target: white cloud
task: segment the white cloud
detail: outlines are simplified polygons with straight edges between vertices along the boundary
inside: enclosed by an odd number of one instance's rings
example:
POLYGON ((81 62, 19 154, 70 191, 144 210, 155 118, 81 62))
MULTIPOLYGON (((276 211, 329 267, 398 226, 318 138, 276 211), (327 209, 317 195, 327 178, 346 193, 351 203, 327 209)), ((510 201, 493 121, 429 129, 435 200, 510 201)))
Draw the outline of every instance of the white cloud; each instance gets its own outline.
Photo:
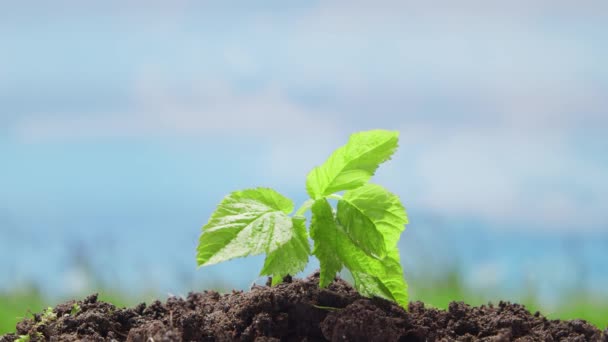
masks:
POLYGON ((588 6, 572 5, 564 1, 535 3, 531 5, 522 1, 489 4, 476 1, 454 4, 417 3, 394 1, 359 1, 353 2, 327 1, 295 21, 291 28, 286 61, 293 67, 288 75, 293 77, 292 82, 301 83, 307 80, 323 84, 330 82, 349 94, 381 88, 417 88, 448 89, 452 92, 486 95, 488 91, 495 94, 505 90, 536 92, 551 84, 551 89, 568 90, 582 82, 588 82, 586 70, 592 67, 602 67, 605 53, 598 46, 597 37, 590 33, 599 33, 588 23, 608 21, 608 16, 596 10, 607 5, 595 0, 588 6))
POLYGON ((567 0, 539 0, 532 2, 521 0, 505 2, 489 2, 481 0, 466 0, 456 3, 449 1, 434 1, 430 2, 387 0, 357 0, 353 1, 345 0, 330 0, 320 3, 316 10, 323 13, 340 13, 346 10, 350 13, 379 14, 387 16, 408 14, 414 16, 420 16, 421 14, 434 15, 442 13, 454 15, 463 15, 467 14, 474 16, 483 13, 504 16, 549 15, 556 15, 561 14, 568 15, 593 14, 597 16, 606 16, 606 13, 597 12, 608 7, 605 1, 599 0, 584 0, 578 3, 573 3, 567 0))
MULTIPOLYGON (((209 80, 201 73, 190 77, 208 80, 197 84, 187 84, 188 80, 167 77, 152 64, 139 75, 133 91, 134 106, 118 112, 72 117, 43 113, 20 120, 13 128, 16 135, 25 141, 73 140, 114 137, 223 136, 260 139, 271 138, 274 143, 266 160, 270 165, 269 176, 290 184, 302 184, 304 174, 347 138, 344 127, 371 128, 376 122, 387 128, 402 127, 401 154, 412 157, 407 160, 396 159, 383 178, 413 193, 408 201, 446 215, 470 215, 501 223, 531 222, 557 229, 574 229, 608 224, 604 211, 608 203, 608 186, 605 181, 606 166, 581 159, 571 147, 576 129, 595 128, 602 134, 607 125, 608 102, 602 81, 606 73, 602 49, 588 32, 599 33, 591 24, 607 20, 606 1, 588 1, 583 5, 567 1, 510 2, 492 3, 470 0, 455 5, 388 1, 327 1, 284 22, 267 13, 263 20, 234 27, 233 35, 221 35, 211 42, 199 42, 198 32, 182 32, 178 26, 171 34, 188 42, 176 55, 185 55, 210 69, 221 67, 209 80), (330 104, 310 109, 291 100, 285 91, 302 88, 323 92, 330 104), (254 91, 243 91, 230 85, 228 78, 245 78, 262 75, 264 85, 254 91), (589 80, 590 71, 597 75, 599 82, 589 80), (355 119, 349 114, 359 110, 355 119)), ((181 59, 163 64, 169 73, 181 59)), ((184 6, 177 6, 175 18, 179 18, 184 6)), ((235 19, 219 11, 212 14, 235 19)))
POLYGON ((400 181, 391 176, 390 183, 401 183, 399 187, 416 190, 408 200, 418 206, 446 216, 476 217, 504 226, 514 225, 512 229, 527 229, 531 226, 539 226, 551 230, 570 230, 603 229, 608 222, 604 209, 608 203, 608 185, 600 173, 606 171, 604 166, 581 159, 571 148, 565 135, 535 131, 492 126, 452 127, 418 126, 401 129, 403 137, 402 149, 412 148, 417 151, 412 159, 400 163, 397 168, 410 168, 409 179, 400 181))
POLYGON ((167 83, 150 73, 146 73, 137 83, 134 92, 135 104, 132 109, 124 112, 91 114, 80 116, 62 116, 49 113, 27 117, 16 123, 13 130, 16 137, 24 141, 39 142, 54 140, 73 140, 122 137, 211 137, 270 138, 291 139, 304 135, 331 136, 336 128, 336 123, 327 118, 322 111, 312 111, 294 103, 277 87, 264 88, 253 92, 241 92, 221 82, 206 82, 195 85, 188 91, 167 87, 167 83))

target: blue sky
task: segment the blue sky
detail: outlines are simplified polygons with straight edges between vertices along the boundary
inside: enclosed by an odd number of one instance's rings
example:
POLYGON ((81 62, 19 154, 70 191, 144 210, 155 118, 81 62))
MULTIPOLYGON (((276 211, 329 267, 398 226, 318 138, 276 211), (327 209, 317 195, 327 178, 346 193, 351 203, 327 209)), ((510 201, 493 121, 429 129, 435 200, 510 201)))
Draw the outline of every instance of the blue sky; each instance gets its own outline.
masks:
POLYGON ((0 151, 0 217, 9 231, 62 231, 93 219, 120 222, 145 221, 151 217, 187 217, 195 232, 221 197, 234 189, 261 185, 270 186, 303 201, 305 174, 355 131, 374 128, 401 130, 400 150, 392 162, 382 167, 375 179, 401 196, 411 212, 431 214, 447 221, 474 220, 486 229, 516 234, 527 231, 602 234, 608 233, 608 140, 604 137, 608 127, 608 46, 603 43, 608 32, 608 7, 604 1, 540 1, 513 1, 500 5, 468 0, 457 5, 382 1, 339 1, 307 2, 294 6, 275 1, 259 6, 238 3, 109 1, 96 5, 67 0, 32 7, 20 4, 0 4, 0 151))

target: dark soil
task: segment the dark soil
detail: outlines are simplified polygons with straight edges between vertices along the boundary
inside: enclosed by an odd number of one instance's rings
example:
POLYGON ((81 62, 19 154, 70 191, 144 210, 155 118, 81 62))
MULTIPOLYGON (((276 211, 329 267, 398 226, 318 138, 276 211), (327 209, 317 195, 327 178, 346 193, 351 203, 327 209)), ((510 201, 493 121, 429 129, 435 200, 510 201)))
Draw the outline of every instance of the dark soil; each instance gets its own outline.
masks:
POLYGON ((25 319, 17 325, 17 333, 0 336, 0 342, 13 341, 20 335, 30 335, 30 341, 44 340, 55 341, 304 341, 563 341, 608 341, 608 329, 603 332, 582 320, 565 321, 549 320, 537 313, 531 314, 521 305, 501 302, 497 305, 474 307, 462 303, 452 302, 447 311, 427 308, 420 302, 410 303, 408 312, 387 300, 363 298, 347 283, 338 279, 325 289, 318 289, 318 273, 302 280, 285 279, 286 282, 275 287, 255 286, 248 292, 234 292, 222 295, 216 292, 190 293, 186 299, 171 297, 164 303, 157 301, 148 306, 143 304, 127 309, 117 308, 110 304, 97 301, 97 294, 78 302, 81 311, 70 315, 74 302, 67 302, 54 308, 57 318, 45 318, 39 313, 32 319, 25 319))

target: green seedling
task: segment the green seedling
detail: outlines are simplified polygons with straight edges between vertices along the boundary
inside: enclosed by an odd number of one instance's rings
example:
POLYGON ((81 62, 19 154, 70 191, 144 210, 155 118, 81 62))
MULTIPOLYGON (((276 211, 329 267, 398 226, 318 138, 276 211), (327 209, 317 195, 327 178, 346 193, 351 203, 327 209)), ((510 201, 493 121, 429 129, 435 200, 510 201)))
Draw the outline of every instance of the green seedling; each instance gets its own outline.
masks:
POLYGON ((74 303, 71 309, 70 314, 72 317, 81 311, 81 308, 78 303, 74 303))
POLYGON ((397 246, 398 240, 408 221, 405 210, 399 198, 381 186, 369 182, 379 165, 390 159, 398 145, 398 131, 373 130, 352 134, 347 144, 335 150, 323 164, 314 168, 306 178, 306 190, 310 197, 292 216, 294 205, 291 200, 269 188, 256 188, 232 192, 222 200, 202 231, 197 249, 197 263, 199 267, 210 265, 240 257, 265 254, 266 258, 260 276, 271 276, 273 285, 280 283, 285 276, 297 274, 305 268, 312 253, 320 262, 320 287, 327 287, 342 268, 348 269, 353 276, 355 288, 365 296, 377 296, 392 300, 406 308, 408 298, 407 285, 404 279, 397 246), (308 228, 305 214, 311 210, 311 219, 308 228), (314 248, 310 249, 309 236, 313 240, 314 248), (332 208, 329 200, 338 203, 332 208))
MULTIPOLYGON (((16 342, 30 342, 31 340, 31 339, 30 335, 20 335, 13 341, 16 342)), ((35 335, 39 340, 44 340, 44 335, 40 332, 36 332, 35 335)))
POLYGON ((14 342, 30 342, 30 336, 28 335, 19 335, 17 339, 14 340, 14 342))
MULTIPOLYGON (((35 324, 36 328, 42 325, 47 324, 57 319, 57 314, 54 312, 52 307, 47 307, 42 313, 40 317, 40 321, 35 324)), ((15 341, 16 342, 30 342, 32 336, 28 335, 19 335, 15 341)), ((44 335, 40 332, 36 332, 35 335, 39 340, 44 340, 44 335)))
POLYGON ((53 312, 53 308, 51 307, 47 307, 47 309, 43 311, 40 324, 46 324, 53 321, 57 319, 57 314, 53 312))

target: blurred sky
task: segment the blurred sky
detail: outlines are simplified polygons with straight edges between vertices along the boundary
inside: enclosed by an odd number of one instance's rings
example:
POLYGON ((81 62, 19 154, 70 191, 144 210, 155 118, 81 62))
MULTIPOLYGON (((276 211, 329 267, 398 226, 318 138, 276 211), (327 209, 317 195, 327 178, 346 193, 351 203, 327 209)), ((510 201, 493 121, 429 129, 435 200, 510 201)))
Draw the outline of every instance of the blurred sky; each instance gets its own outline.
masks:
MULTIPOLYGON (((426 239, 424 246, 443 251, 445 260, 461 259, 473 279, 500 286, 503 278, 522 277, 560 264, 562 273, 549 275, 549 283, 581 268, 571 255, 577 253, 595 283, 608 280, 600 269, 608 260, 608 103, 608 2, 600 1, 427 2, 387 1, 260 2, 128 1, 107 0, 102 2, 58 1, 40 3, 0 2, 0 266, 0 288, 37 280, 49 287, 64 288, 64 280, 78 278, 69 262, 82 253, 112 282, 144 274, 160 284, 177 270, 231 278, 223 267, 195 270, 193 250, 201 227, 222 196, 235 189, 268 185, 300 202, 305 199, 304 179, 308 171, 356 131, 381 127, 401 131, 400 148, 392 162, 381 167, 375 180, 403 197, 412 222, 403 238, 414 250, 405 265, 424 269, 415 251, 420 239, 426 239)), ((242 270, 242 279, 252 280, 261 265, 259 260, 228 265, 242 270)))

